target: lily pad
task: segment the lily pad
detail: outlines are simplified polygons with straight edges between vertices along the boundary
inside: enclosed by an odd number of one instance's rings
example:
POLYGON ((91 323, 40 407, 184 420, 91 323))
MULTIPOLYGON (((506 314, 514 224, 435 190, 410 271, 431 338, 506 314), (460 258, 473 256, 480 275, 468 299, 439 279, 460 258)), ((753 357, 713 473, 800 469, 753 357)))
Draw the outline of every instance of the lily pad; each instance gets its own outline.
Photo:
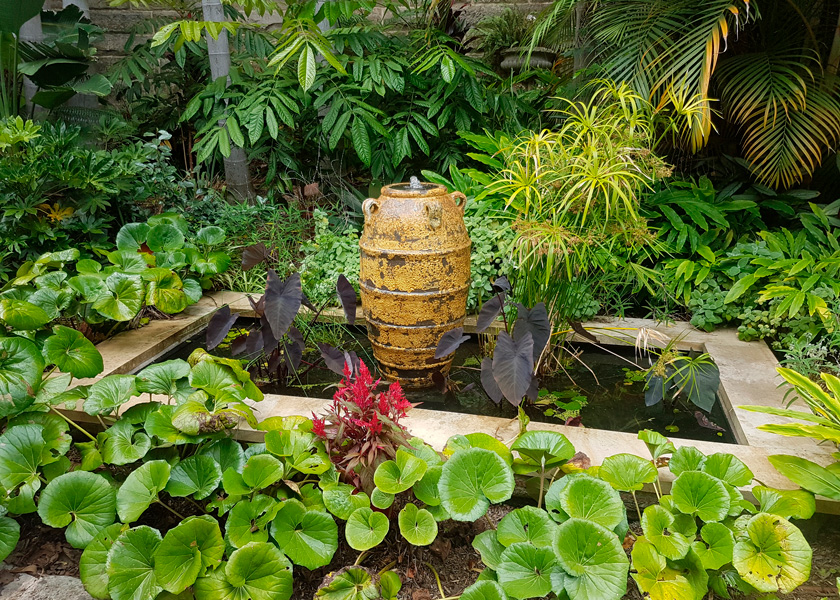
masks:
POLYGON ((106 479, 99 475, 84 471, 76 471, 59 476, 48 484, 41 495, 38 508, 39 515, 44 523, 52 527, 67 527, 65 534, 69 543, 75 548, 85 548, 102 529, 114 522, 115 516, 115 492, 106 479))

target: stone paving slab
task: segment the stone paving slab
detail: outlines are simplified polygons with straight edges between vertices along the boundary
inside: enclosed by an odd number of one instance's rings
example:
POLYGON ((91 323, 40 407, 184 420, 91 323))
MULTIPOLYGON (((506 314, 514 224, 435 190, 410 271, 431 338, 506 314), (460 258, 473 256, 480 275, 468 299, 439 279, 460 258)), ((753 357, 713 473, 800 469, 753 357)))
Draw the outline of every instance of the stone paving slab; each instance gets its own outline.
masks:
POLYGON ((26 574, 19 574, 13 581, 0 588, 0 600, 94 600, 85 590, 79 578, 72 577, 48 575, 36 577, 26 574))

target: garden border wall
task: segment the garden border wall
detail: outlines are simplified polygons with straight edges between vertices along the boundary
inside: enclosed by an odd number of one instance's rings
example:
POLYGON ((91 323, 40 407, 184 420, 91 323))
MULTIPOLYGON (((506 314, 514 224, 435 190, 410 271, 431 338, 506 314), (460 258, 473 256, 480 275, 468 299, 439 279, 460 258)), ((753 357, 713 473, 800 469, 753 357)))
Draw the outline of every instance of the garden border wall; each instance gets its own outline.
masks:
MULTIPOLYGON (((739 444, 729 444, 670 438, 676 446, 693 446, 708 454, 719 452, 732 453, 746 463, 763 485, 785 489, 796 488, 794 484, 775 470, 766 458, 771 454, 788 453, 825 465, 833 462, 830 449, 805 438, 787 438, 757 430, 758 425, 771 422, 786 422, 784 418, 745 411, 737 407, 746 404, 784 406, 784 391, 778 387, 782 381, 776 372, 778 361, 763 341, 747 342, 739 340, 735 330, 725 329, 709 333, 699 331, 684 322, 664 324, 644 319, 600 319, 583 325, 603 343, 615 343, 618 337, 625 337, 631 344, 636 335, 628 333, 645 327, 679 339, 678 348, 707 351, 718 365, 721 375, 719 397, 739 444)), ((245 293, 218 292, 206 295, 196 304, 171 319, 153 321, 140 329, 123 332, 97 346, 103 356, 105 368, 101 376, 134 372, 149 364, 204 327, 217 308, 229 303, 232 311, 245 315, 253 313, 245 293)), ((507 443, 517 436, 519 424, 516 420, 415 408, 403 422, 411 432, 441 451, 450 435, 468 432, 485 432, 507 443)), ((608 456, 624 452, 647 456, 647 448, 634 434, 540 422, 539 428, 561 432, 597 466, 608 456)), ((259 420, 274 416, 310 415, 319 413, 328 401, 324 399, 267 394, 262 402, 252 404, 259 420)), ((235 437, 243 441, 261 442, 263 433, 244 424, 235 430, 235 437)), ((817 506, 820 512, 840 514, 840 502, 818 497, 817 506)), ((96 423, 98 419, 79 410, 62 410, 69 417, 80 422, 96 423)), ((326 311, 324 320, 344 320, 340 311, 326 311)), ((468 317, 464 327, 468 332, 475 329, 475 317, 468 317)), ((123 410, 141 400, 137 399, 122 406, 123 410)), ((365 324, 360 316, 356 324, 365 324)))

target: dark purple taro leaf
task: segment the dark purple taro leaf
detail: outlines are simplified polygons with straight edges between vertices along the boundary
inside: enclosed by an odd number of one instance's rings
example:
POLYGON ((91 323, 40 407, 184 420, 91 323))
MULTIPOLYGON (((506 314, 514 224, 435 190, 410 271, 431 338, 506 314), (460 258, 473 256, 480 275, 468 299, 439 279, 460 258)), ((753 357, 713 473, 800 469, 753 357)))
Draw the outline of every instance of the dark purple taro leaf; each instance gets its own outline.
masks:
POLYGON ((593 334, 588 331, 578 322, 570 322, 569 324, 572 329, 575 333, 593 343, 598 343, 597 338, 593 334))
POLYGON ((274 348, 278 345, 278 339, 274 337, 270 326, 266 317, 264 316, 260 318, 261 326, 261 332, 263 339, 263 348, 267 350, 274 348))
POLYGON ((494 281, 492 285, 493 291, 499 294, 503 294, 508 293, 513 289, 507 277, 505 276, 500 276, 494 281))
POLYGON ((490 357, 486 357, 482 360, 481 367, 481 382, 485 391, 493 402, 498 405, 504 396, 496 381, 493 375, 493 369, 492 365, 493 359, 490 357))
POLYGON ((494 378, 503 394, 508 401, 515 406, 519 405, 531 386, 534 368, 533 349, 534 344, 532 335, 528 332, 518 342, 505 332, 500 332, 496 344, 492 366, 494 378))
POLYGON ((448 388, 447 381, 446 377, 439 371, 432 372, 432 380, 435 386, 442 395, 446 393, 448 388))
POLYGON ((437 346, 434 358, 436 359, 440 359, 453 353, 465 342, 469 340, 471 336, 465 335, 463 327, 458 327, 443 334, 437 346))
POLYGON ((275 338, 280 339, 288 330, 300 308, 302 300, 301 279, 299 273, 293 273, 284 281, 280 281, 275 271, 269 269, 265 298, 265 315, 275 338))
POLYGON ((355 378, 358 374, 360 370, 360 360, 357 354, 353 351, 344 351, 345 360, 346 364, 350 366, 351 376, 355 378))
POLYGON ((287 368, 290 373, 295 373, 300 365, 302 358, 304 346, 302 341, 293 340, 290 342, 284 342, 284 355, 287 368))
POLYGON ((304 344, 304 338, 300 331, 296 327, 292 326, 289 329, 288 334, 289 338, 293 340, 294 342, 299 343, 302 347, 304 344))
POLYGON ((345 357, 342 351, 327 344, 318 342, 317 345, 319 348, 321 356, 327 368, 338 375, 343 375, 343 373, 345 362, 345 357))
POLYGON ((266 247, 264 243, 261 242, 247 247, 242 251, 242 270, 247 271, 259 264, 271 258, 273 253, 266 247))
POLYGON ((533 402, 537 402, 539 395, 539 385, 540 381, 535 375, 532 379, 531 384, 527 391, 525 395, 527 398, 533 402))
POLYGON ((501 312, 503 300, 501 295, 497 294, 483 304, 478 316, 476 326, 476 333, 483 333, 495 320, 501 312))
POLYGON ((268 365, 268 370, 270 374, 275 374, 279 375, 279 368, 282 361, 282 357, 277 347, 269 354, 268 365))
POLYGON ((312 311, 317 313, 319 311, 318 310, 305 294, 302 294, 302 305, 306 307, 312 311))
POLYGON ((357 312, 356 292, 352 285, 344 274, 340 274, 338 278, 336 288, 338 297, 343 309, 348 322, 351 325, 355 324, 357 312))
POLYGON ((237 356, 246 350, 246 345, 249 335, 243 334, 234 339, 231 345, 231 353, 233 356, 237 356))
POLYGON ((549 340, 551 335, 551 325, 549 321, 545 304, 541 301, 530 310, 523 305, 517 303, 517 317, 513 332, 514 340, 519 341, 528 331, 532 334, 534 341, 534 360, 537 361, 542 352, 549 340))
POLYGON ((255 316, 260 318, 264 316, 265 308, 265 295, 263 295, 255 302, 251 296, 248 297, 249 302, 254 312, 255 316))
POLYGON ((258 330, 254 330, 249 333, 245 346, 245 350, 248 355, 254 355, 260 353, 265 348, 271 348, 264 345, 264 337, 262 332, 258 330))
POLYGON ((461 393, 465 393, 471 391, 476 386, 475 382, 471 382, 473 383, 470 383, 460 390, 461 393))
POLYGON ((695 411, 694 414, 699 426, 718 432, 726 432, 726 430, 718 425, 712 421, 705 415, 700 411, 695 411))
POLYGON ((231 313, 229 305, 225 305, 213 315, 208 324, 206 334, 206 345, 208 351, 212 350, 218 346, 224 339, 239 316, 239 313, 231 313))

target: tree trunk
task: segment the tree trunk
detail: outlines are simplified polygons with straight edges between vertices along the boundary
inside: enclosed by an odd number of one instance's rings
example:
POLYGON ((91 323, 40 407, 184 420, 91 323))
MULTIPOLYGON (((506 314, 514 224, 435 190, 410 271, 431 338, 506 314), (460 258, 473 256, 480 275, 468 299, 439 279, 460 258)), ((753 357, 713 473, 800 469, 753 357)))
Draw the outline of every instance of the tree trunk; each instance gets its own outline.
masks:
POLYGON ((586 43, 585 34, 585 24, 586 14, 588 6, 586 0, 581 0, 575 5, 574 12, 574 38, 573 71, 575 73, 588 66, 589 58, 588 53, 585 48, 586 43))
MULTIPOLYGON (((229 191, 239 200, 250 200, 255 196, 250 183, 247 158, 243 149, 231 143, 231 152, 229 157, 224 159, 225 176, 229 191)), ((230 80, 229 76, 231 64, 228 35, 227 31, 223 30, 215 41, 209 33, 205 33, 211 71, 211 76, 214 81, 221 77, 226 78, 229 84, 230 80)), ((203 18, 206 21, 221 22, 226 21, 221 0, 202 0, 203 18)))
MULTIPOLYGON (((23 24, 19 33, 19 39, 24 42, 32 42, 37 43, 42 42, 44 37, 42 27, 40 14, 23 24)), ((35 105, 32 104, 32 99, 39 88, 25 75, 23 78, 23 88, 25 103, 25 111, 27 115, 31 115, 35 113, 35 105)))
POLYGON ((840 70, 840 14, 838 14, 838 21, 835 29, 832 46, 831 47, 826 67, 826 73, 829 75, 836 76, 840 70))

